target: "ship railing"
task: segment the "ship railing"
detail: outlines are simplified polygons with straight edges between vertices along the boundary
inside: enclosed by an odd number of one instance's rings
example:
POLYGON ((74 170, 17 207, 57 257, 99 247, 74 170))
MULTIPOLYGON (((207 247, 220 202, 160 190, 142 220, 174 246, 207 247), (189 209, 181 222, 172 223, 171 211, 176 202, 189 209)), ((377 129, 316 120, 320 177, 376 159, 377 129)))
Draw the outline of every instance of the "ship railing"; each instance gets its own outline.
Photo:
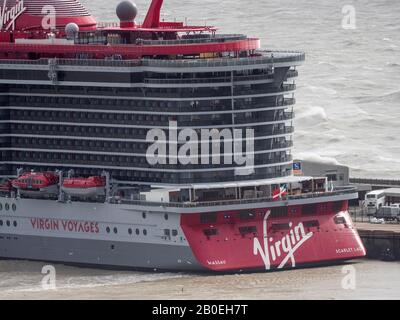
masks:
MULTIPOLYGON (((215 201, 199 202, 158 202, 138 200, 118 199, 111 199, 111 202, 120 204, 137 205, 155 207, 185 208, 215 207, 218 206, 241 205, 258 203, 265 202, 269 202, 273 203, 277 201, 277 199, 270 197, 262 197, 258 198, 245 199, 227 200, 215 201)), ((352 194, 357 192, 357 188, 349 187, 336 191, 322 192, 306 193, 301 195, 297 195, 282 197, 283 198, 278 200, 283 201, 288 201, 320 198, 327 197, 346 195, 352 194)))
MULTIPOLYGON (((210 68, 232 66, 257 65, 302 61, 305 61, 305 54, 300 52, 285 52, 275 51, 267 54, 265 53, 256 56, 245 58, 221 58, 189 60, 159 60, 153 59, 119 60, 85 59, 87 58, 77 59, 57 59, 57 65, 87 66, 114 67, 136 67, 140 66, 177 68, 182 67, 186 68, 195 67, 205 67, 210 68)), ((0 65, 5 65, 9 64, 18 65, 49 65, 49 59, 42 58, 37 60, 6 60, 0 59, 0 65)))
MULTIPOLYGON (((231 77, 216 77, 214 78, 193 78, 173 79, 147 78, 143 81, 146 83, 161 84, 180 84, 185 83, 183 84, 196 83, 208 83, 211 85, 215 83, 231 83, 232 80, 231 77)), ((259 81, 263 80, 274 79, 274 74, 260 74, 262 75, 242 76, 234 76, 234 82, 247 81, 259 81)))
POLYGON ((222 58, 208 59, 186 60, 164 60, 146 59, 142 59, 142 65, 150 67, 168 67, 175 68, 182 67, 186 68, 197 67, 205 67, 209 68, 233 66, 255 65, 270 64, 290 62, 300 62, 305 60, 305 54, 300 52, 283 52, 271 51, 270 54, 260 54, 260 56, 255 56, 247 58, 222 58))
POLYGON ((195 44, 210 43, 221 42, 221 43, 229 41, 236 41, 243 40, 247 39, 247 36, 242 34, 236 34, 228 35, 221 34, 210 37, 204 38, 185 39, 161 40, 140 40, 139 44, 148 45, 174 45, 195 44))

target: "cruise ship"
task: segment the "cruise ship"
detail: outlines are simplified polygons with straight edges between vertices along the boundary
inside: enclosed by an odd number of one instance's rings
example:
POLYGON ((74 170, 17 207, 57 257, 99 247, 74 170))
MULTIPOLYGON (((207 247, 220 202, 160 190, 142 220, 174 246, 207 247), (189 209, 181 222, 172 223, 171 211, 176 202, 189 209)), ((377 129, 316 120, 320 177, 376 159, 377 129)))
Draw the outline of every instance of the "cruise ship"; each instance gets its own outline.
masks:
POLYGON ((240 34, 221 34, 216 27, 160 19, 163 0, 152 0, 142 22, 138 20, 138 7, 128 0, 116 4, 116 22, 99 23, 78 0, 0 0, 0 257, 92 266, 153 270, 229 272, 272 270, 328 264, 363 257, 367 254, 348 212, 348 201, 358 197, 353 188, 333 188, 326 177, 317 178, 293 174, 294 97, 299 66, 305 62, 304 52, 263 50, 259 39, 240 34))

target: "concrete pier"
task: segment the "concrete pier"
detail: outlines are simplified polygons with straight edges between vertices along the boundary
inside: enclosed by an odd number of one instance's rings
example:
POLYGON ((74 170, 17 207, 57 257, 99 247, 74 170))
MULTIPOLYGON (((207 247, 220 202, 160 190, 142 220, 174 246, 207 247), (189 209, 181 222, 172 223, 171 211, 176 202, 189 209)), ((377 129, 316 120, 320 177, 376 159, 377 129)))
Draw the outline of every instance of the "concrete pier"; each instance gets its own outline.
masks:
POLYGON ((367 257, 373 259, 377 259, 389 261, 400 261, 400 224, 382 224, 360 223, 354 223, 362 239, 367 251, 367 257))

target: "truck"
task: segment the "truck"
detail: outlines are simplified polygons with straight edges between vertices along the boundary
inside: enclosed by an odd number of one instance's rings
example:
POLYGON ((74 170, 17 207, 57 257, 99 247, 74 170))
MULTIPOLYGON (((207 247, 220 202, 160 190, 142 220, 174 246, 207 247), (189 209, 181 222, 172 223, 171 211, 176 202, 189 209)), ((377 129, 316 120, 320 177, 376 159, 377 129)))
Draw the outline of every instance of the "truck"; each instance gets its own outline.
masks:
POLYGON ((386 221, 396 221, 400 223, 400 204, 393 204, 389 206, 383 206, 380 208, 378 210, 375 216, 378 219, 383 219, 386 221))

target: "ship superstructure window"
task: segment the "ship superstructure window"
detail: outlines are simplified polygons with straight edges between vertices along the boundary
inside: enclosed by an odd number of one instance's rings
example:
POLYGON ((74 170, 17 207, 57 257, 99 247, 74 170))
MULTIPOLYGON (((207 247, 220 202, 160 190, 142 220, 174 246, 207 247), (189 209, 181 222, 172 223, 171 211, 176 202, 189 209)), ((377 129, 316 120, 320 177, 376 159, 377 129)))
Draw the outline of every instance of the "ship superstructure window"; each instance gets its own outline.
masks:
POLYGON ((202 213, 200 216, 200 223, 205 224, 211 223, 215 223, 217 220, 217 214, 215 213, 202 213))
POLYGON ((304 204, 302 208, 302 215, 313 215, 317 214, 317 204, 304 204))
POLYGON ((274 217, 283 217, 288 216, 288 208, 286 207, 279 207, 277 208, 272 208, 271 212, 271 216, 274 217))

